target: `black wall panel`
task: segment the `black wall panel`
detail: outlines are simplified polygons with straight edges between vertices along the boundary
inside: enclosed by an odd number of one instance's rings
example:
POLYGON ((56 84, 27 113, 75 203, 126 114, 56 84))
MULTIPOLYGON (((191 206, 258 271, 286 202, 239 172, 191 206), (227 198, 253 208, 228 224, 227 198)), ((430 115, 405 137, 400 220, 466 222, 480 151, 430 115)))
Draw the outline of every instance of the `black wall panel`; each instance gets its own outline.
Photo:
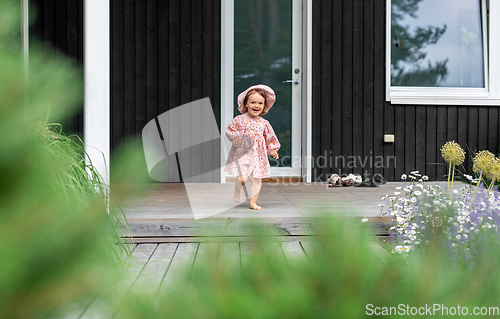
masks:
MULTIPOLYGON (((82 81, 83 79, 83 0, 31 0, 29 9, 32 15, 36 14, 30 29, 30 47, 41 43, 43 52, 47 56, 51 56, 57 52, 62 53, 76 60, 82 67, 82 81)), ((82 104, 76 114, 69 114, 63 119, 58 120, 62 126, 63 130, 66 134, 75 134, 83 135, 83 106, 82 104)))
POLYGON ((385 101, 385 50, 386 0, 313 0, 313 150, 313 157, 317 159, 322 156, 327 159, 313 163, 313 180, 325 181, 328 175, 334 173, 357 173, 369 176, 379 172, 388 180, 399 180, 401 174, 419 170, 435 180, 446 179, 447 169, 441 157, 440 148, 446 141, 455 140, 467 151, 466 167, 471 166, 470 151, 487 149, 497 155, 499 150, 499 108, 495 106, 459 106, 393 105, 385 101), (389 144, 383 142, 383 134, 395 134, 395 143, 389 144))

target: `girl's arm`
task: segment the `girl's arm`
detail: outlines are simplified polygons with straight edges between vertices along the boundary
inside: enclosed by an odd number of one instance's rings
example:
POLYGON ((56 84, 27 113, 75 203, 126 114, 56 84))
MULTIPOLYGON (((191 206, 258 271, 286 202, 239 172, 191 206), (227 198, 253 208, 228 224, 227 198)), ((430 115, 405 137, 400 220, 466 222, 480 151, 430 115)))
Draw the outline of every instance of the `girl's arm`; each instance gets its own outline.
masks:
POLYGON ((238 118, 234 118, 229 124, 225 131, 225 133, 228 139, 232 142, 235 137, 240 137, 241 133, 241 126, 239 121, 238 118))
POLYGON ((264 131, 264 136, 266 145, 267 153, 269 154, 273 151, 278 151, 280 147, 281 146, 275 133, 271 125, 267 122, 264 131))

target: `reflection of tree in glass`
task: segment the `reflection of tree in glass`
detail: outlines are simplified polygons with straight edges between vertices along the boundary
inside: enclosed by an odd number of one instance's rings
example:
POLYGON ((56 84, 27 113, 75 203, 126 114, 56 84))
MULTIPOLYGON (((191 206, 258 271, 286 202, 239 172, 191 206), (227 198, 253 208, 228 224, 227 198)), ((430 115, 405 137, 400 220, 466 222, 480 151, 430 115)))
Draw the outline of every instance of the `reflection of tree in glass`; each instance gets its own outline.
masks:
POLYGON ((391 29, 392 33, 391 54, 391 85, 400 86, 427 86, 431 87, 436 86, 445 79, 448 73, 447 66, 448 59, 441 61, 435 61, 433 65, 429 60, 427 66, 423 67, 419 62, 426 58, 427 52, 423 50, 426 46, 437 43, 440 38, 446 31, 446 24, 442 28, 431 26, 424 28, 419 27, 412 32, 409 25, 403 26, 402 22, 408 15, 417 19, 418 5, 422 0, 392 0, 391 13, 391 29), (408 70, 408 66, 411 66, 411 70, 408 70))
MULTIPOLYGON (((235 97, 251 85, 264 84, 271 86, 276 94, 277 100, 271 111, 263 117, 270 122, 279 138, 291 130, 291 85, 281 83, 285 80, 291 78, 291 45, 292 37, 291 33, 292 11, 290 0, 235 0, 234 15, 234 87, 235 97)), ((280 157, 291 156, 291 142, 285 138, 281 143, 280 157)), ((284 164, 280 162, 280 166, 290 166, 284 164)), ((235 114, 240 114, 235 108, 235 114)))

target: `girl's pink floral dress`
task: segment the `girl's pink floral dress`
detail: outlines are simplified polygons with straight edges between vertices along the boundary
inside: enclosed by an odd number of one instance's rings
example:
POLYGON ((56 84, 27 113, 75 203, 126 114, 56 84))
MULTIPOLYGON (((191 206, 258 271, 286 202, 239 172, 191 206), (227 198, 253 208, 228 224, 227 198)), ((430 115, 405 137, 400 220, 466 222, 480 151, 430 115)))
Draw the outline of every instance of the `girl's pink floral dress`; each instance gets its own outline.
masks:
POLYGON ((280 144, 269 122, 262 117, 257 120, 253 119, 245 113, 234 118, 228 126, 225 132, 228 139, 232 142, 235 137, 239 136, 243 140, 239 147, 232 147, 226 162, 225 172, 234 176, 244 175, 248 176, 252 175, 256 178, 261 178, 270 177, 270 164, 267 156, 270 152, 279 150, 280 144))

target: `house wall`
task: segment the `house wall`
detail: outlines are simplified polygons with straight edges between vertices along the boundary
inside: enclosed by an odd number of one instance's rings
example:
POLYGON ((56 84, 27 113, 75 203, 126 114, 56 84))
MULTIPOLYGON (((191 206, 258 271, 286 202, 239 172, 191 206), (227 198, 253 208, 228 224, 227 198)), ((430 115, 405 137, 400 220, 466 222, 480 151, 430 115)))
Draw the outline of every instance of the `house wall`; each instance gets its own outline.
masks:
MULTIPOLYGON (((387 180, 398 180, 401 174, 419 170, 434 179, 443 179, 447 171, 440 154, 440 148, 447 140, 455 140, 468 152, 465 166, 471 166, 470 151, 487 149, 497 154, 499 150, 499 109, 493 106, 471 106, 393 105, 385 101, 385 0, 346 0, 342 1, 312 0, 313 46, 312 120, 313 124, 313 180, 325 180, 330 173, 382 174, 387 180), (383 142, 383 134, 395 134, 395 143, 387 144, 383 142)), ((220 0, 205 1, 111 0, 112 60, 112 148, 116 148, 124 138, 140 134, 143 126, 157 115, 182 104, 208 96, 211 101, 217 123, 220 128, 220 0)), ((46 54, 52 54, 56 48, 81 62, 83 58, 83 0, 34 0, 33 4, 38 8, 38 18, 31 28, 32 33, 43 40, 46 54)), ((74 117, 70 115, 63 126, 71 131, 82 132, 82 115, 74 117)), ((213 153, 211 161, 219 161, 219 155, 213 153)))
MULTIPOLYGON (((83 66, 83 0, 31 0, 30 13, 37 14, 30 29, 30 48, 39 43, 46 56, 51 56, 58 52, 75 59, 79 65, 83 66)), ((65 118, 57 120, 62 125, 64 133, 69 134, 77 133, 82 137, 83 129, 83 103, 76 114, 70 114, 65 118)))
MULTIPOLYGON (((140 136, 145 125, 159 115, 173 108, 209 96, 218 127, 220 127, 220 59, 221 35, 220 0, 201 1, 189 0, 172 0, 168 1, 158 0, 111 0, 111 31, 112 113, 111 134, 112 148, 116 148, 123 139, 136 135, 140 136)), ((190 151, 184 152, 181 164, 191 168, 192 172, 199 170, 194 166, 215 166, 220 164, 220 149, 210 148, 205 151, 202 159, 195 159, 190 151)), ((213 172, 212 177, 205 175, 191 181, 206 182, 214 182, 220 180, 220 172, 213 172)), ((177 169, 177 161, 169 161, 170 170, 177 169)), ((178 177, 173 177, 168 181, 179 181, 178 177)))
POLYGON ((398 180, 402 174, 415 170, 425 173, 432 179, 446 179, 447 169, 440 155, 440 148, 446 141, 455 140, 467 151, 466 167, 471 166, 470 151, 487 149, 497 155, 499 150, 499 108, 494 106, 471 106, 393 105, 385 101, 385 48, 386 0, 347 0, 341 1, 313 0, 313 116, 313 158, 317 159, 313 169, 313 180, 324 180, 328 174, 341 172, 373 175, 379 173, 389 180, 398 180), (395 134, 395 143, 388 144, 383 142, 383 134, 395 134))

